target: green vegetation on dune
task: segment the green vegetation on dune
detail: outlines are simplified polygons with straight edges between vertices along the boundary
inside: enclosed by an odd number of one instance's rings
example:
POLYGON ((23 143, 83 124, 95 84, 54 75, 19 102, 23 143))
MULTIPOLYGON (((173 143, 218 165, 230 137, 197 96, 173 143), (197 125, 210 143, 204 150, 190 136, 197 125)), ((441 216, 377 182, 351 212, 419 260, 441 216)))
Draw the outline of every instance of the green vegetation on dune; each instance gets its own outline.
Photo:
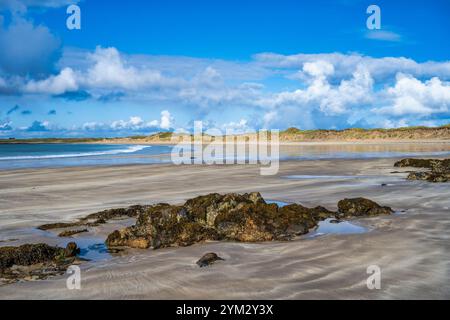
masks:
MULTIPOLYGON (((280 142, 287 142, 318 141, 341 141, 364 140, 423 140, 427 139, 432 140, 450 140, 450 124, 437 127, 432 127, 418 126, 387 129, 381 128, 370 129, 356 128, 350 128, 342 130, 327 129, 307 130, 303 130, 293 127, 280 131, 280 142)), ((159 132, 148 136, 142 135, 138 135, 120 138, 57 138, 11 139, 0 139, 0 144, 35 143, 91 143, 108 142, 115 143, 140 142, 144 143, 171 142, 173 137, 178 137, 178 139, 188 136, 193 140, 193 134, 176 134, 172 132, 159 132)), ((214 138, 204 133, 204 137, 210 137, 213 141, 214 138)), ((242 135, 247 137, 252 135, 252 133, 242 135)), ((267 131, 268 137, 270 140, 270 131, 267 131)))
POLYGON ((407 127, 387 129, 381 128, 370 129, 356 128, 352 128, 341 130, 327 130, 323 129, 315 130, 302 130, 295 128, 290 128, 280 132, 280 141, 297 141, 320 140, 364 140, 387 139, 402 139, 406 140, 411 139, 450 139, 450 125, 446 125, 439 127, 427 127, 423 126, 407 127))

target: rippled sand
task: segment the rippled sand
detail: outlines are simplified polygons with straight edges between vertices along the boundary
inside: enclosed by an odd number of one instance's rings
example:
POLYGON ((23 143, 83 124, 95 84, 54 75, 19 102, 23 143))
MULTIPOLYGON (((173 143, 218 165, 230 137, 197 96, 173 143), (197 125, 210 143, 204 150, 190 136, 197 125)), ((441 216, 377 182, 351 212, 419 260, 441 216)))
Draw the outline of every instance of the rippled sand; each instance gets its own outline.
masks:
MULTIPOLYGON (((0 172, 0 240, 14 239, 0 245, 15 244, 45 239, 38 235, 17 230, 27 230, 42 223, 73 219, 106 208, 158 202, 180 203, 193 196, 213 192, 239 192, 260 191, 265 198, 288 202, 299 202, 307 206, 322 205, 335 210, 337 201, 346 197, 364 196, 394 208, 398 213, 392 216, 358 220, 358 224, 372 231, 358 234, 332 234, 314 237, 306 237, 290 242, 277 242, 253 244, 233 243, 206 243, 184 248, 172 248, 156 250, 131 250, 125 255, 120 255, 103 261, 89 262, 82 265, 82 290, 66 290, 66 275, 42 281, 18 283, 0 287, 0 298, 93 299, 131 298, 154 299, 247 299, 251 298, 298 299, 392 299, 428 298, 450 299, 450 184, 433 184, 425 182, 404 180, 405 174, 400 173, 392 174, 395 158, 364 160, 283 161, 277 176, 260 176, 258 167, 251 166, 176 166, 165 165, 25 170, 0 172), (378 265, 382 270, 381 290, 368 290, 366 284, 368 265, 378 265), (195 263, 203 253, 214 251, 226 260, 206 268, 199 268, 195 263), (336 176, 316 179, 317 175, 336 176), (298 180, 289 176, 303 176, 298 180), (389 184, 382 188, 381 183, 389 184)), ((105 230, 96 230, 96 236, 105 237, 105 230)))

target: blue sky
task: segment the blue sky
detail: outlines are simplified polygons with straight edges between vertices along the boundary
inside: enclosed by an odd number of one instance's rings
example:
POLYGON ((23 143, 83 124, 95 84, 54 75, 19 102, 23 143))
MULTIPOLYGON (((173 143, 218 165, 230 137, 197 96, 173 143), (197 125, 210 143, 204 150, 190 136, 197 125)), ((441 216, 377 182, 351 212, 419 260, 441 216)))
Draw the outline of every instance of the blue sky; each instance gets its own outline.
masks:
POLYGON ((362 0, 312 1, 237 1, 233 0, 139 1, 0 0, 0 137, 71 136, 118 136, 149 133, 164 130, 190 131, 194 120, 203 120, 205 127, 239 132, 265 128, 283 129, 293 125, 300 128, 395 127, 413 125, 442 125, 450 122, 450 1, 366 1, 362 0), (81 10, 81 30, 69 30, 66 26, 66 8, 76 2, 81 10), (367 30, 367 6, 375 4, 381 8, 381 30, 367 30))

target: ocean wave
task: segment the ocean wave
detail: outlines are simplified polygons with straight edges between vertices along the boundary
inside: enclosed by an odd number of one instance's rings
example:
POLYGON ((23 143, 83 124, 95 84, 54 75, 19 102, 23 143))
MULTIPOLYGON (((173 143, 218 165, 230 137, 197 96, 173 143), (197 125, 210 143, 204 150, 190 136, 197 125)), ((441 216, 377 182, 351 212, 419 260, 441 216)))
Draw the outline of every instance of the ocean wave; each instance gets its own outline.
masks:
POLYGON ((91 156, 112 155, 124 153, 133 153, 152 146, 138 145, 128 146, 126 149, 120 149, 100 151, 88 152, 84 152, 64 154, 52 154, 48 155, 30 156, 18 156, 0 157, 0 160, 24 160, 45 159, 64 158, 87 157, 91 156))

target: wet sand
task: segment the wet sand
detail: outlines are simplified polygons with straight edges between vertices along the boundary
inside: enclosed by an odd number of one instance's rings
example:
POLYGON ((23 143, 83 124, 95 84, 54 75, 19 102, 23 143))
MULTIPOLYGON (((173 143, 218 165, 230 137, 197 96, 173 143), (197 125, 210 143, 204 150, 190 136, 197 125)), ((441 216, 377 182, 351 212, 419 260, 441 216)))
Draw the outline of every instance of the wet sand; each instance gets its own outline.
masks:
MULTIPOLYGON (((214 192, 242 192, 259 191, 267 199, 289 202, 299 202, 307 206, 321 205, 334 210, 338 200, 348 197, 363 196, 394 208, 398 212, 392 216, 361 219, 354 223, 367 228, 369 232, 354 234, 332 234, 302 238, 294 241, 250 244, 217 242, 198 244, 190 247, 153 250, 131 250, 108 259, 82 264, 82 290, 70 290, 66 289, 66 275, 40 281, 17 283, 0 287, 0 299, 142 299, 344 299, 450 299, 450 183, 434 184, 421 181, 406 181, 404 172, 392 174, 395 158, 384 159, 354 160, 283 161, 276 176, 259 176, 259 167, 247 165, 219 166, 203 166, 141 165, 4 171, 0 172, 0 241, 11 239, 15 241, 0 242, 1 246, 46 239, 40 235, 25 231, 44 223, 71 220, 103 209, 160 202, 179 203, 194 196, 214 192), (381 269, 381 290, 369 290, 366 285, 368 265, 378 265, 381 269), (199 268, 195 263, 205 252, 217 252, 225 260, 206 268, 199 268)), ((95 236, 105 237, 107 230, 100 229, 73 237, 95 236)))

